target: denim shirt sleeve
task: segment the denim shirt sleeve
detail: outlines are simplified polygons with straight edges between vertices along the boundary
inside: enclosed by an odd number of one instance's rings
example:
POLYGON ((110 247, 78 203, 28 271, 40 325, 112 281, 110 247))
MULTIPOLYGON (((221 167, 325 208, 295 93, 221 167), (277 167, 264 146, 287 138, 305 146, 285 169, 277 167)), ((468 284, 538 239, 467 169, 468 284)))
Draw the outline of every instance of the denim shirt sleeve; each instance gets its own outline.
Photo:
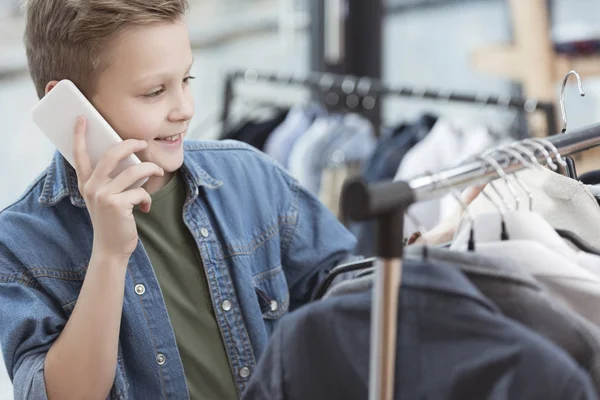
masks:
POLYGON ((284 234, 282 259, 290 293, 290 311, 309 302, 318 283, 336 266, 352 258, 352 252, 356 244, 356 239, 322 203, 313 195, 298 184, 296 180, 288 176, 288 182, 294 195, 294 201, 293 206, 297 215, 297 223, 289 227, 289 231, 284 234))
POLYGON ((66 323, 59 306, 45 293, 41 289, 34 278, 22 272, 22 268, 15 265, 5 265, 11 261, 4 254, 0 254, 0 263, 5 263, 0 269, 0 342, 2 346, 3 356, 8 373, 13 383, 14 399, 43 400, 47 399, 46 389, 44 377, 44 364, 47 352, 66 323))

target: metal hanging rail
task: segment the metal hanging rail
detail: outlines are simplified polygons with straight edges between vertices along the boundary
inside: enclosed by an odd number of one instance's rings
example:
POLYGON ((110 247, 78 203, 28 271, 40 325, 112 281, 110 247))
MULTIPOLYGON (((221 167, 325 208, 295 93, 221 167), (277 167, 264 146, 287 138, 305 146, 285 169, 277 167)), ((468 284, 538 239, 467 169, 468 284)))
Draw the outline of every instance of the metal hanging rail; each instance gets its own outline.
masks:
MULTIPOLYGON (((492 95, 481 95, 416 87, 405 87, 394 85, 388 85, 378 80, 374 80, 366 77, 347 76, 324 73, 312 73, 304 76, 267 72, 262 72, 252 69, 231 71, 226 75, 221 120, 225 126, 231 112, 231 105, 235 96, 234 83, 238 80, 243 80, 249 83, 266 82, 275 84, 300 86, 310 88, 318 92, 332 94, 331 103, 344 104, 347 108, 368 111, 375 106, 375 102, 379 101, 384 97, 390 96, 479 105, 480 106, 496 106, 506 109, 515 109, 530 112, 544 112, 549 135, 553 135, 557 130, 555 105, 550 102, 541 102, 534 99, 492 95)), ((330 107, 336 104, 330 104, 326 96, 326 101, 330 107)))

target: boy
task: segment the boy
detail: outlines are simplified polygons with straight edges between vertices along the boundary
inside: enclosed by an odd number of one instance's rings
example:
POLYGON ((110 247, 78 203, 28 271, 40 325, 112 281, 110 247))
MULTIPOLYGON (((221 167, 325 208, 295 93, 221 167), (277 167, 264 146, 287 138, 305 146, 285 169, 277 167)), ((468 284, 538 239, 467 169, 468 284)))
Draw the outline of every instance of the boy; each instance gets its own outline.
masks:
POLYGON ((189 74, 193 60, 185 24, 186 0, 28 0, 25 39, 30 70, 40 99, 62 79, 72 79, 125 141, 111 149, 93 169, 85 148, 85 120, 75 123, 74 169, 59 154, 23 196, 0 214, 0 341, 16 399, 207 399, 233 399, 242 393, 279 317, 308 301, 317 282, 335 265, 349 255, 356 242, 340 223, 312 196, 265 156, 237 142, 183 142, 194 110, 189 74), (118 161, 134 153, 144 162, 116 176, 111 174, 118 161), (143 188, 128 190, 131 184, 142 178, 150 178, 143 188))

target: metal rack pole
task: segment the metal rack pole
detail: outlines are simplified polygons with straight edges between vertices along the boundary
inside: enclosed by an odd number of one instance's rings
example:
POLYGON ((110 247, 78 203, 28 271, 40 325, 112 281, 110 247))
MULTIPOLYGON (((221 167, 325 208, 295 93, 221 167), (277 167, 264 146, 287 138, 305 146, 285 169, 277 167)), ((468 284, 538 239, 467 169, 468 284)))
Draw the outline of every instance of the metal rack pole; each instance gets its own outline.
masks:
MULTIPOLYGON (((394 393, 398 296, 401 280, 403 244, 402 237, 403 230, 402 221, 405 210, 414 202, 440 197, 447 192, 449 186, 458 190, 477 184, 485 183, 498 178, 498 172, 478 160, 431 176, 422 177, 406 182, 389 182, 370 185, 360 178, 348 181, 344 186, 342 194, 342 208, 346 216, 357 221, 376 218, 379 226, 378 249, 378 266, 375 273, 375 285, 373 293, 370 362, 370 400, 392 400, 394 393)), ((564 134, 556 135, 548 139, 557 149, 562 156, 568 156, 600 145, 600 123, 564 134)), ((526 168, 518 159, 512 158, 505 169, 508 174, 526 168)), ((542 162, 546 159, 541 153, 535 156, 542 162)))
POLYGON ((386 85, 379 80, 362 77, 338 75, 334 74, 312 73, 302 77, 293 75, 260 72, 255 70, 232 70, 226 77, 223 102, 222 119, 224 124, 229 116, 231 104, 235 95, 233 85, 238 78, 252 76, 251 82, 259 81, 302 86, 316 90, 323 90, 324 79, 329 81, 329 90, 339 93, 345 94, 342 89, 345 84, 358 90, 360 82, 366 83, 369 88, 370 95, 375 97, 388 96, 405 97, 429 100, 438 100, 458 103, 490 105, 532 112, 538 111, 545 114, 550 135, 557 131, 556 118, 556 110, 554 104, 550 102, 538 102, 537 100, 520 97, 511 97, 508 101, 500 96, 489 96, 460 93, 452 91, 436 90, 414 87, 399 87, 392 85, 386 85))

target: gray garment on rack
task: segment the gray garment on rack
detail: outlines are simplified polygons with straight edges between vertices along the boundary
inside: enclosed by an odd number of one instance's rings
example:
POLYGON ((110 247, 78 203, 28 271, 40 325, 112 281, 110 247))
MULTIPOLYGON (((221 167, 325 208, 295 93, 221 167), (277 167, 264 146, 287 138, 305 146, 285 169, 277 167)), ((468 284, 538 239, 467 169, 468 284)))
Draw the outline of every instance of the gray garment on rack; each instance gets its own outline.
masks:
MULTIPOLYGON (((590 375, 597 389, 600 393, 600 330, 597 326, 573 311, 561 301, 553 298, 549 292, 529 274, 513 266, 511 260, 498 257, 483 256, 476 253, 461 252, 438 248, 428 248, 428 258, 432 260, 448 262, 457 266, 481 292, 500 308, 504 315, 523 324, 554 343, 571 355, 590 375)), ((406 257, 420 258, 422 254, 422 246, 411 246, 406 248, 406 257)), ((343 289, 338 287, 338 291, 343 289)))
MULTIPOLYGON (((448 262, 460 269, 474 285, 508 317, 524 325, 557 345, 570 354, 579 365, 589 373, 598 392, 600 392, 600 329, 595 325, 572 310, 562 302, 551 297, 550 293, 528 273, 512 266, 510 260, 494 257, 484 256, 474 253, 461 252, 438 248, 428 248, 428 260, 448 262)), ((373 274, 341 283, 327 292, 325 298, 355 294, 370 290, 373 284, 373 274)), ((419 260, 422 256, 422 246, 408 246, 405 251, 405 257, 419 260)))
MULTIPOLYGON (((398 303, 397 343, 394 399, 434 399, 457 400, 483 399, 498 400, 521 399, 567 400, 597 399, 590 377, 561 349, 544 338, 501 314, 497 307, 481 294, 456 267, 442 263, 407 260, 404 265, 402 285, 398 303)), ((359 400, 368 399, 370 326, 372 292, 367 291, 314 302, 287 316, 280 322, 243 395, 245 400, 328 400, 332 399, 359 400)))

